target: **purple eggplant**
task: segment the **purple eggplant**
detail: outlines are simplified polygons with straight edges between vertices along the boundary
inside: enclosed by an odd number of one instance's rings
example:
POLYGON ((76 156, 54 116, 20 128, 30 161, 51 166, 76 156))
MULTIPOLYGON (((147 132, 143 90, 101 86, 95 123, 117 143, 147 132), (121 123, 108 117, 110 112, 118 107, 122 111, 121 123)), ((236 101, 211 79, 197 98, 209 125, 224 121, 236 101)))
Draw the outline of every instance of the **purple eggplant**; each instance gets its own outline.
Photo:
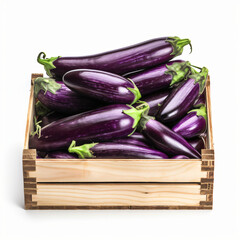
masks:
POLYGON ((205 132, 207 124, 207 116, 206 109, 205 105, 204 105, 199 108, 201 109, 196 109, 189 111, 189 113, 176 124, 172 129, 175 132, 179 134, 186 139, 192 138, 198 136, 203 133, 205 132))
POLYGON ((188 76, 191 72, 190 62, 180 61, 182 60, 177 60, 175 61, 169 62, 153 68, 133 74, 128 75, 127 77, 133 81, 136 85, 140 92, 142 96, 158 91, 161 91, 166 89, 174 85, 175 84, 187 79, 188 76))
POLYGON ((106 102, 110 103, 133 104, 141 97, 141 95, 138 89, 134 83, 130 80, 118 75, 111 73, 97 70, 85 69, 77 69, 67 72, 63 77, 63 81, 66 85, 68 87, 72 90, 82 95, 106 102))
POLYGON ((49 78, 44 78, 40 77, 35 80, 34 85, 34 89, 35 97, 45 106, 49 109, 62 113, 66 115, 70 115, 79 113, 94 109, 100 106, 103 106, 103 103, 96 102, 95 100, 81 95, 74 92, 67 87, 61 82, 57 82, 53 79, 49 78))
POLYGON ((147 144, 139 140, 130 138, 131 137, 128 137, 124 138, 116 139, 112 140, 112 142, 122 144, 127 144, 139 146, 145 147, 149 147, 147 144))
POLYGON ((40 125, 42 128, 47 125, 50 124, 50 123, 63 118, 67 117, 67 116, 57 112, 51 112, 41 118, 41 122, 40 125))
POLYGON ((196 100, 193 106, 193 108, 198 108, 204 105, 206 105, 206 91, 204 91, 196 100))
POLYGON ((157 150, 146 147, 139 146, 127 144, 115 143, 110 142, 85 144, 80 146, 76 146, 76 142, 74 141, 73 141, 70 146, 68 150, 71 154, 72 153, 78 154, 79 158, 105 158, 105 159, 110 158, 119 159, 123 158, 148 159, 167 159, 168 157, 167 155, 157 150))
POLYGON ((184 155, 176 155, 171 158, 172 159, 188 159, 190 158, 184 155))
POLYGON ((147 102, 147 103, 149 106, 149 111, 148 115, 153 116, 155 116, 157 114, 159 107, 164 101, 166 99, 170 92, 169 91, 166 91, 162 92, 158 92, 148 95, 141 99, 143 101, 147 102))
POLYGON ((153 67, 165 62, 167 62, 176 56, 181 55, 184 47, 189 44, 191 48, 191 43, 189 39, 181 39, 177 37, 164 37, 162 38, 158 38, 147 41, 131 46, 99 54, 89 56, 77 57, 56 57, 46 58, 46 54, 42 52, 38 55, 37 61, 43 65, 48 75, 57 79, 61 79, 63 75, 67 72, 71 70, 78 69, 93 69, 105 71, 122 75, 122 74, 131 72, 142 69, 153 67))
POLYGON ((205 147, 205 141, 203 137, 195 137, 197 138, 190 139, 189 138, 188 143, 192 145, 199 153, 201 153, 201 149, 204 149, 205 147))
POLYGON ((54 158, 61 159, 78 159, 78 156, 76 154, 72 154, 66 151, 52 151, 54 152, 49 152, 45 157, 45 158, 56 159, 54 158))
POLYGON ((149 141, 143 134, 136 132, 135 132, 129 136, 124 138, 114 139, 113 142, 123 143, 135 145, 149 147, 151 143, 149 141))
POLYGON ((139 124, 139 128, 142 132, 153 144, 156 148, 163 152, 168 154, 169 156, 180 155, 184 155, 190 158, 201 158, 201 155, 180 135, 174 132, 161 123, 148 116, 142 116, 142 117, 139 124))
POLYGON ((172 91, 159 108, 158 112, 156 115, 156 119, 161 122, 164 123, 173 122, 178 120, 182 118, 192 107, 194 103, 200 94, 204 91, 206 79, 208 74, 208 72, 207 68, 203 67, 200 73, 195 73, 189 76, 189 79, 178 86, 177 88, 172 91))
POLYGON ((82 144, 97 141, 107 141, 116 138, 126 137, 134 132, 141 117, 142 113, 148 110, 147 106, 144 106, 140 109, 136 109, 128 105, 115 104, 117 105, 111 105, 100 108, 61 119, 53 122, 42 128, 39 135, 36 134, 30 137, 30 148, 34 148, 40 151, 45 151, 49 152, 64 149, 69 146, 72 140, 77 140, 77 144, 82 144))

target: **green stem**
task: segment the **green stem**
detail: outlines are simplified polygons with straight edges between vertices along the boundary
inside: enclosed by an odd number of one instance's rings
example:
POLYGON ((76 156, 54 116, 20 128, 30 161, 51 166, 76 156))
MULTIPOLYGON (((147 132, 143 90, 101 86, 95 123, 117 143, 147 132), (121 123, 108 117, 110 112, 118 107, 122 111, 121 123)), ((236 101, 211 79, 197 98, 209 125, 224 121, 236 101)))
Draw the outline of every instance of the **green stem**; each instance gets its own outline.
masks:
POLYGON ((189 62, 188 61, 186 62, 177 62, 170 65, 166 65, 168 71, 165 72, 165 74, 170 74, 172 76, 172 80, 170 84, 170 86, 171 86, 177 83, 187 79, 188 77, 191 73, 191 66, 189 62))
POLYGON ((80 146, 76 146, 76 141, 72 141, 72 142, 69 147, 68 150, 69 153, 73 153, 77 154, 80 159, 81 157, 81 159, 94 157, 94 156, 91 150, 90 149, 96 145, 99 143, 97 143, 85 144, 80 146))
POLYGON ((42 117, 51 112, 52 110, 49 109, 45 106, 39 101, 35 104, 35 106, 36 116, 38 117, 42 117))
POLYGON ((199 67, 194 65, 189 65, 192 67, 196 68, 200 70, 201 70, 203 69, 199 67))
POLYGON ((33 136, 37 134, 39 139, 41 136, 41 128, 40 123, 43 121, 37 121, 37 119, 34 115, 34 125, 36 130, 31 132, 30 135, 31 136, 33 136))
POLYGON ((182 54, 184 46, 189 45, 191 50, 190 54, 192 52, 192 48, 191 41, 188 39, 181 39, 178 37, 171 37, 166 40, 166 41, 170 43, 172 45, 173 49, 172 53, 170 54, 176 56, 177 56, 182 54))
POLYGON ((60 56, 56 57, 46 58, 46 54, 44 52, 40 52, 37 58, 38 63, 42 64, 44 67, 46 71, 48 76, 52 77, 51 71, 49 70, 56 68, 53 63, 53 62, 59 58, 60 58, 60 56), (42 55, 42 59, 41 57, 42 55))
POLYGON ((148 114, 143 114, 141 119, 138 125, 138 131, 140 131, 141 132, 144 128, 145 130, 146 123, 151 119, 156 119, 154 117, 150 116, 146 115, 148 114))
POLYGON ((129 82, 130 80, 134 86, 134 88, 126 88, 134 94, 134 99, 132 103, 130 104, 132 105, 138 101, 141 97, 141 94, 139 90, 133 81, 129 78, 128 77, 129 82))
POLYGON ((35 79, 34 84, 34 94, 36 98, 40 90, 42 90, 46 93, 48 91, 52 93, 52 94, 56 94, 56 90, 57 92, 60 88, 61 90, 61 84, 57 83, 54 79, 50 78, 47 78, 39 77, 35 79))
POLYGON ((149 110, 149 105, 145 102, 135 108, 129 105, 127 105, 131 108, 127 110, 125 110, 122 112, 129 116, 133 118, 134 120, 132 128, 135 130, 143 114, 148 112, 149 110))
POLYGON ((208 69, 205 67, 203 67, 200 72, 192 71, 194 73, 190 75, 189 78, 191 78, 195 80, 195 84, 198 83, 199 83, 200 88, 199 92, 199 96, 204 91, 206 83, 206 81, 208 74, 208 69))
POLYGON ((204 118, 207 123, 207 114, 206 107, 207 106, 203 105, 198 109, 194 109, 188 112, 188 113, 192 112, 196 112, 197 116, 201 116, 204 117, 204 118))

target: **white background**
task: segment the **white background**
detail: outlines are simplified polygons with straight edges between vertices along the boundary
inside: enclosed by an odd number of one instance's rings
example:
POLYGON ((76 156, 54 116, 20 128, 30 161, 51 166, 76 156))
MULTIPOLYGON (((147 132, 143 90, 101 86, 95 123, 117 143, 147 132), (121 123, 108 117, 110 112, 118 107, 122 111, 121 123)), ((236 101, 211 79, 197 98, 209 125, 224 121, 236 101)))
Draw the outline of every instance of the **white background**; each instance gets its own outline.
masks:
POLYGON ((239 92, 240 86, 239 72, 240 66, 239 57, 240 3, 236 1, 183 1, 166 0, 162 1, 123 1, 107 1, 103 0, 95 1, 57 1, 43 0, 39 1, 23 0, 19 1, 1 0, 0 5, 1 28, 0 33, 0 135, 1 142, 0 167, 0 238, 4 240, 13 239, 23 240, 34 239, 146 239, 240 239, 239 222, 240 211, 239 152, 240 143, 239 138, 239 92), (177 36, 192 39, 193 51, 191 55, 187 46, 181 58, 191 61, 195 65, 208 67, 211 75, 211 90, 214 138, 216 157, 214 201, 214 211, 97 211, 24 211, 23 206, 23 190, 21 157, 22 153, 30 85, 30 79, 31 73, 43 73, 43 67, 37 63, 36 58, 40 51, 45 51, 48 57, 56 56, 87 55, 126 46, 160 36, 177 36))

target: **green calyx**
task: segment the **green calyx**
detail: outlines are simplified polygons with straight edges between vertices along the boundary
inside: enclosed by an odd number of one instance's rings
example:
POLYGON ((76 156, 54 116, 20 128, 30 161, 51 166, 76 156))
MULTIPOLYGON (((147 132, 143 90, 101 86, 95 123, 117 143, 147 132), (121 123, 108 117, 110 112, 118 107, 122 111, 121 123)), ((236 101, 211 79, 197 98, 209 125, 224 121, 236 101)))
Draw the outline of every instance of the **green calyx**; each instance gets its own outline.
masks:
POLYGON ((132 88, 128 87, 130 88, 126 88, 134 94, 134 99, 132 103, 130 104, 132 105, 138 101, 141 97, 141 94, 139 90, 135 84, 132 80, 128 78, 129 82, 130 80, 134 86, 134 88, 132 88))
POLYGON ((56 57, 46 58, 46 54, 44 52, 40 52, 37 58, 37 61, 44 66, 44 70, 45 69, 48 76, 52 77, 51 71, 49 70, 56 68, 53 63, 53 62, 59 58, 60 58, 60 56, 56 57), (42 59, 41 57, 42 55, 42 59))
POLYGON ((34 117, 34 121, 35 131, 32 131, 30 134, 30 136, 35 136, 37 133, 39 139, 41 136, 41 128, 40 123, 43 121, 37 121, 37 119, 38 118, 34 117))
POLYGON ((90 149, 96 145, 99 143, 97 143, 85 144, 80 146, 76 146, 76 141, 72 141, 71 145, 69 146, 68 151, 69 153, 73 153, 77 154, 80 159, 81 157, 81 159, 94 157, 94 156, 91 150, 90 149))
POLYGON ((191 41, 188 39, 181 39, 178 37, 169 37, 166 41, 170 43, 171 44, 173 48, 173 53, 172 51, 171 55, 177 56, 182 54, 184 46, 189 45, 191 49, 191 50, 190 54, 192 52, 192 48, 191 41))
MULTIPOLYGON (((205 67, 199 69, 201 69, 200 73, 199 71, 198 73, 195 69, 191 68, 192 70, 192 74, 188 76, 190 77, 188 78, 191 78, 195 80, 195 84, 198 83, 199 83, 200 88, 199 92, 199 96, 204 91, 206 83, 206 81, 208 74, 208 69, 205 67)), ((196 67, 194 66, 190 65, 193 67, 196 67)))
POLYGON ((176 62, 171 65, 166 65, 168 71, 165 72, 165 74, 170 74, 172 76, 172 80, 170 84, 170 86, 171 86, 177 83, 187 79, 187 78, 191 72, 191 66, 189 62, 188 61, 186 62, 176 62))
POLYGON ((188 113, 192 112, 196 112, 197 116, 201 116, 204 117, 205 121, 207 121, 207 114, 206 107, 207 106, 203 105, 198 109, 194 109, 188 112, 188 113))
POLYGON ((123 113, 133 118, 134 120, 133 126, 132 127, 134 130, 135 131, 138 124, 143 114, 148 112, 149 110, 149 105, 145 102, 141 102, 143 101, 139 102, 142 103, 135 108, 129 105, 126 105, 130 107, 130 109, 126 110, 123 111, 123 113))
POLYGON ((145 129, 146 123, 151 119, 156 119, 154 117, 150 116, 146 115, 148 114, 143 114, 141 120, 139 121, 138 128, 139 133, 140 132, 144 129, 145 129))
POLYGON ((37 96, 39 91, 42 90, 46 93, 48 91, 54 94, 56 94, 56 91, 60 89, 61 89, 61 84, 57 83, 54 79, 50 78, 47 78, 39 77, 35 79, 34 84, 34 94, 36 98, 37 96))
POLYGON ((36 116, 41 117, 42 117, 46 115, 52 111, 52 110, 49 109, 39 101, 35 104, 35 106, 36 116))

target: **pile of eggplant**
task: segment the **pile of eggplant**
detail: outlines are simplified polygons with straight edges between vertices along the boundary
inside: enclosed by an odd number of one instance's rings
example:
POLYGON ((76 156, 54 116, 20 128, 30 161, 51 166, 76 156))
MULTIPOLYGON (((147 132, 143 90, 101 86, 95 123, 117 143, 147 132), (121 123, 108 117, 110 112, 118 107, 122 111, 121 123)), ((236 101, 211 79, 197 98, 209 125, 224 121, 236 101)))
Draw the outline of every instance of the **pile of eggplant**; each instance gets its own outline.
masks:
POLYGON ((30 148, 37 149, 38 158, 58 158, 62 159, 83 158, 108 158, 119 159, 123 158, 144 159, 178 159, 201 158, 200 152, 205 146, 207 122, 205 87, 208 71, 206 67, 201 68, 191 65, 189 61, 171 59, 182 54, 184 46, 188 45, 192 48, 190 40, 177 37, 164 37, 150 40, 131 46, 95 55, 79 57, 56 57, 46 58, 46 54, 42 52, 38 55, 37 61, 44 66, 48 77, 40 77, 34 80, 34 93, 36 101, 34 121, 35 129, 31 134, 29 142, 30 148))

